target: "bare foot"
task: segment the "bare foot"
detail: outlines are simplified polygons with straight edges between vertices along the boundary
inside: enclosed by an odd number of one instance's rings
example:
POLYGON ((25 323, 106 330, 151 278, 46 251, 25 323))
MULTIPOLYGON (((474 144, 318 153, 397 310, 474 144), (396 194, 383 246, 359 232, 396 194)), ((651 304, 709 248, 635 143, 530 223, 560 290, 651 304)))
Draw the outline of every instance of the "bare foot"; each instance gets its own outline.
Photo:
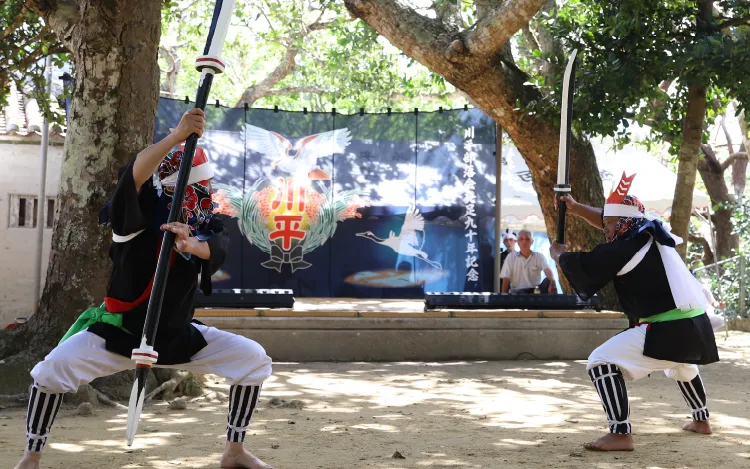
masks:
POLYGON ((688 431, 694 432, 700 434, 704 434, 708 435, 712 434, 712 429, 708 421, 696 421, 694 420, 690 422, 682 425, 682 429, 688 431))
POLYGON ((615 434, 609 433, 594 441, 584 444, 584 448, 594 451, 634 451, 634 442, 631 434, 615 434))
POLYGON ((41 453, 39 452, 30 452, 26 451, 23 458, 21 459, 15 467, 15 469, 39 469, 40 465, 41 453))
POLYGON ((227 442, 220 464, 221 469, 222 468, 269 469, 273 469, 273 467, 265 463, 244 448, 243 443, 227 442))

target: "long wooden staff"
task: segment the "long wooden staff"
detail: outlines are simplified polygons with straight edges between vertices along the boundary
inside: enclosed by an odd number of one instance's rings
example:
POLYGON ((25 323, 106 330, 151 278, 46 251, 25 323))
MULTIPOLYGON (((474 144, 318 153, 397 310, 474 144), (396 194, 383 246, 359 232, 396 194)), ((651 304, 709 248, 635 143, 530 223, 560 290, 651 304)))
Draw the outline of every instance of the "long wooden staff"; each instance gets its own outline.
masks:
MULTIPOLYGON (((167 230, 164 235, 158 260, 153 286, 149 300, 142 338, 139 348, 133 350, 131 358, 136 362, 136 377, 130 397, 126 434, 128 447, 132 445, 137 429, 145 397, 145 386, 148 372, 158 358, 158 353, 153 349, 169 270, 169 263, 176 235, 167 230)), ((234 8, 235 0, 216 0, 213 16, 203 54, 196 59, 195 66, 201 74, 196 99, 196 107, 205 110, 214 75, 223 72, 225 67, 220 57, 234 8)), ((183 200, 190 173, 198 139, 198 134, 192 134, 186 141, 167 223, 172 223, 181 219, 183 200)))

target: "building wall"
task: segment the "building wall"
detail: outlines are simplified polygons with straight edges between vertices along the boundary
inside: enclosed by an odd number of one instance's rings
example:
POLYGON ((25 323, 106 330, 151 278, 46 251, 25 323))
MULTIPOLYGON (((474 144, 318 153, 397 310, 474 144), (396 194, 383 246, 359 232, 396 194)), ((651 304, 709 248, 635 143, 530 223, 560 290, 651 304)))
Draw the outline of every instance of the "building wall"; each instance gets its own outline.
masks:
MULTIPOLYGON (((40 166, 40 144, 12 143, 0 142, 0 267, 0 329, 13 322, 16 317, 26 317, 31 313, 32 305, 34 266, 36 247, 36 228, 27 227, 11 228, 11 200, 13 194, 37 196, 39 190, 40 166)), ((49 146, 46 182, 46 196, 56 196, 59 184, 63 146, 49 146)), ((44 235, 42 262, 42 283, 45 279, 51 241, 52 229, 46 228, 46 220, 43 219, 44 235)))

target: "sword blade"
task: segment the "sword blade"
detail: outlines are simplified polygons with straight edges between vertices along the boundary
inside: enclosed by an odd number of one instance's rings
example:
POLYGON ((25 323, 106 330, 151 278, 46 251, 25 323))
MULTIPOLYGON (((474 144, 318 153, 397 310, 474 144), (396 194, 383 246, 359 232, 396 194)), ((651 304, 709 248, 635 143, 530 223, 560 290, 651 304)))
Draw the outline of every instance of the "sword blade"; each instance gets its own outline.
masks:
MULTIPOLYGON (((558 155, 558 164, 557 183, 555 187, 556 196, 558 195, 570 193, 569 175, 570 161, 570 148, 572 133, 572 117, 574 90, 575 74, 575 67, 577 52, 577 48, 570 55, 565 71, 563 81, 563 88, 561 113, 560 136, 558 155)), ((565 203, 561 201, 558 205, 557 236, 557 242, 561 244, 565 243, 565 227, 567 207, 565 203)))

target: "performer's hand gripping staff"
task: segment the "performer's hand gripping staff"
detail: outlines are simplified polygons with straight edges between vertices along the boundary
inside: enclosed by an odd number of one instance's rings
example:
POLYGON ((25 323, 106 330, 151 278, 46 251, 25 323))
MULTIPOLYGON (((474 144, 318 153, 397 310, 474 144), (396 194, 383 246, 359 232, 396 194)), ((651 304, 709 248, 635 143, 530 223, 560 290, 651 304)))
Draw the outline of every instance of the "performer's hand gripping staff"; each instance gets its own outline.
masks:
POLYGON ((570 168, 570 154, 571 128, 573 104, 575 77, 575 70, 577 49, 572 52, 567 64, 564 75, 561 118, 558 162, 557 183, 554 187, 555 193, 555 199, 558 211, 557 229, 556 238, 557 243, 564 245, 565 241, 566 203, 562 200, 557 200, 561 196, 570 194, 569 172, 570 168))
MULTIPOLYGON (((158 358, 158 354, 153 348, 159 321, 163 298, 169 271, 169 262, 176 235, 170 231, 165 231, 158 260, 153 286, 149 300, 142 338, 139 348, 133 350, 131 358, 136 362, 136 377, 130 397, 126 434, 128 447, 132 445, 137 429, 145 397, 145 385, 148 372, 158 358)), ((214 75, 223 72, 225 67, 221 59, 221 53, 234 8, 235 0, 216 0, 213 16, 203 54, 196 59, 195 66, 201 73, 196 98, 196 107, 205 110, 214 75)), ((179 222, 184 195, 189 178, 198 138, 198 134, 192 134, 186 141, 177 180, 175 185, 172 203, 167 223, 179 222)))

